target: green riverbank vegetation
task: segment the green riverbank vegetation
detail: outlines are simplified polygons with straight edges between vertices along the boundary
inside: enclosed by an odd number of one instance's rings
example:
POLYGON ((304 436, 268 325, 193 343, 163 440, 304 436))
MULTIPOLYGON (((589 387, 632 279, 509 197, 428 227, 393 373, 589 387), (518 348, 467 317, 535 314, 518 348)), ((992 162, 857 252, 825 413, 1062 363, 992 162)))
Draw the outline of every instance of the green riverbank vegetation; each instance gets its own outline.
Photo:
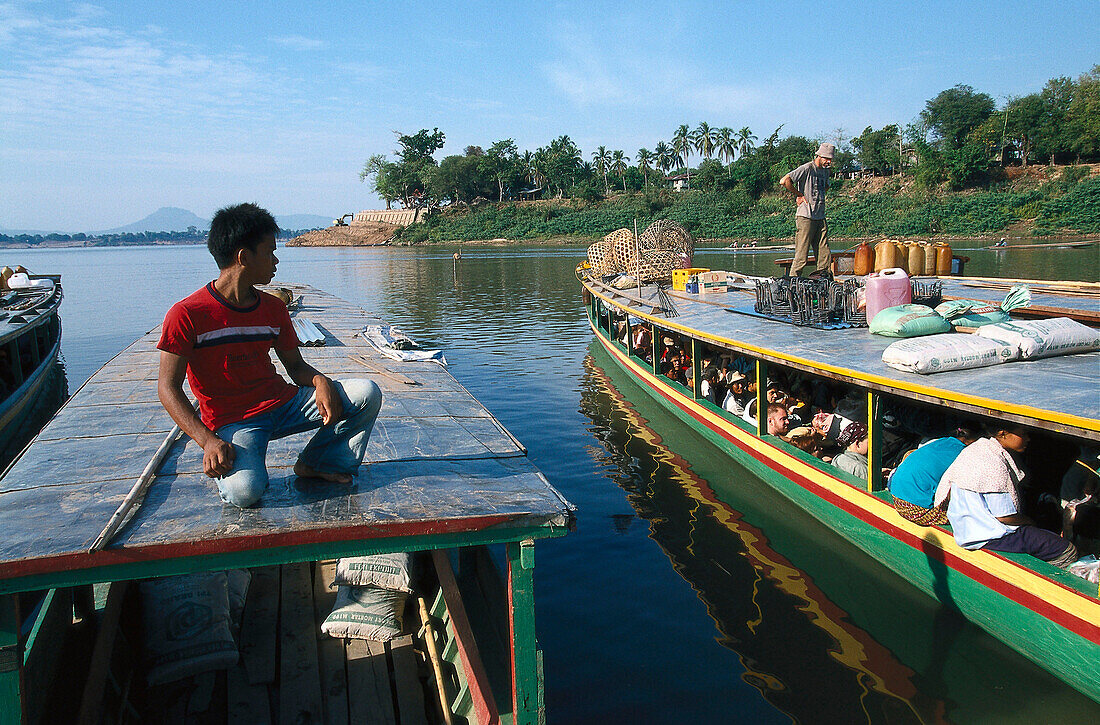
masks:
POLYGON ((793 207, 788 195, 779 193, 778 180, 784 173, 811 159, 820 140, 838 145, 829 204, 830 233, 832 237, 1047 235, 1100 234, 1100 65, 1076 79, 1052 78, 1042 89, 997 106, 992 97, 963 84, 945 90, 926 102, 919 116, 907 125, 895 124, 850 135, 842 128, 816 138, 782 135, 782 125, 761 140, 748 128, 680 125, 669 137, 632 155, 601 145, 586 155, 566 134, 533 151, 520 151, 512 139, 497 140, 486 148, 473 146, 437 161, 434 155, 444 146, 445 133, 436 128, 398 137, 394 160, 378 154, 367 160, 360 176, 388 204, 423 209, 421 220, 400 230, 394 242, 403 244, 500 239, 590 241, 621 227, 644 226, 661 217, 680 222, 699 239, 786 239, 794 234, 793 207))

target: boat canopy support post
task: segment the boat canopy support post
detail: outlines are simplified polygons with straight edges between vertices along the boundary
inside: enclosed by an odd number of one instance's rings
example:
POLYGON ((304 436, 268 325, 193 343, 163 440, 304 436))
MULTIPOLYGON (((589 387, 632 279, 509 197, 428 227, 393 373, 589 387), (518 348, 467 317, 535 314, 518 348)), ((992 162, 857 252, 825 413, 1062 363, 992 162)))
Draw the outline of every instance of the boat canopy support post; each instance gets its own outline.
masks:
POLYGON ((697 338, 691 338, 692 374, 692 384, 693 398, 697 400, 701 398, 701 362, 700 358, 702 346, 697 338))
POLYGON ((23 656, 21 644, 19 640, 20 622, 17 594, 0 595, 0 725, 19 725, 22 720, 22 670, 23 656))
POLYGON ((757 432, 758 437, 763 438, 767 433, 767 408, 768 404, 767 397, 768 363, 764 360, 756 359, 756 368, 757 432))
POLYGON ((882 474, 882 452, 883 432, 881 416, 881 400, 879 394, 873 391, 868 391, 867 396, 868 448, 867 456, 868 460, 867 478, 868 492, 884 489, 884 482, 882 474))
POLYGON ((509 619, 512 640, 511 655, 511 670, 514 722, 518 725, 536 725, 539 721, 539 694, 537 645, 535 635, 533 580, 534 568, 534 540, 507 543, 509 619))
POLYGON ((652 372, 654 376, 658 375, 660 371, 660 342, 664 336, 664 332, 653 325, 651 331, 651 362, 652 372))

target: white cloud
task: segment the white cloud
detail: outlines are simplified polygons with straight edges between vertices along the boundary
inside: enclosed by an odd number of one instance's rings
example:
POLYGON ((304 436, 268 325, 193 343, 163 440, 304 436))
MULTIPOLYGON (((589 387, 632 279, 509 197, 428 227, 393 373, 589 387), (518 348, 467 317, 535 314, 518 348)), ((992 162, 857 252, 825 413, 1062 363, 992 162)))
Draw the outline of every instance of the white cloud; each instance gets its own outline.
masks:
POLYGON ((291 50, 300 51, 309 51, 322 49, 326 46, 325 42, 319 39, 311 38, 299 35, 287 35, 268 38, 274 44, 291 50))

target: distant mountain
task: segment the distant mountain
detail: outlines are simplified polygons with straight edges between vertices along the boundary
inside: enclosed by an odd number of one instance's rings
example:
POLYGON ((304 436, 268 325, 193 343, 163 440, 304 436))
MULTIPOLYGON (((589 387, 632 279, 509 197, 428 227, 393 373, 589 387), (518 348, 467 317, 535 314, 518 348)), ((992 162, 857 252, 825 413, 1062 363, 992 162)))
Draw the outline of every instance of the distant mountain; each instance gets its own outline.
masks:
POLYGON ((56 232, 56 230, 51 231, 41 230, 12 229, 0 227, 0 234, 3 234, 11 236, 23 235, 38 236, 45 236, 56 232))
POLYGON ((149 231, 156 232, 179 231, 186 231, 191 225, 202 231, 209 228, 209 220, 203 219, 188 210, 174 207, 162 207, 155 212, 140 220, 131 224, 120 227, 99 232, 100 234, 119 233, 137 233, 149 231))
POLYGON ((282 230, 297 230, 321 228, 332 226, 333 218, 318 215, 306 214, 295 214, 293 215, 286 215, 276 216, 277 223, 282 230))

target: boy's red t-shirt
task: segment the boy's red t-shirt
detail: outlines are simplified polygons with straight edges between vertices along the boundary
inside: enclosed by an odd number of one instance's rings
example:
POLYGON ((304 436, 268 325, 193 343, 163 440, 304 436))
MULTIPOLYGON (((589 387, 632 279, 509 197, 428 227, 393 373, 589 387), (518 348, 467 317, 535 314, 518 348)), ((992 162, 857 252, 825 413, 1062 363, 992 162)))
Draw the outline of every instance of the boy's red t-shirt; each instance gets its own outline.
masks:
POLYGON ((211 282, 169 309, 164 321, 158 349, 187 358, 187 380, 199 401, 202 423, 212 430, 261 413, 286 403, 296 395, 298 388, 277 374, 269 350, 289 350, 299 345, 285 304, 274 296, 258 291, 258 300, 248 308, 235 307, 219 294, 211 282))

